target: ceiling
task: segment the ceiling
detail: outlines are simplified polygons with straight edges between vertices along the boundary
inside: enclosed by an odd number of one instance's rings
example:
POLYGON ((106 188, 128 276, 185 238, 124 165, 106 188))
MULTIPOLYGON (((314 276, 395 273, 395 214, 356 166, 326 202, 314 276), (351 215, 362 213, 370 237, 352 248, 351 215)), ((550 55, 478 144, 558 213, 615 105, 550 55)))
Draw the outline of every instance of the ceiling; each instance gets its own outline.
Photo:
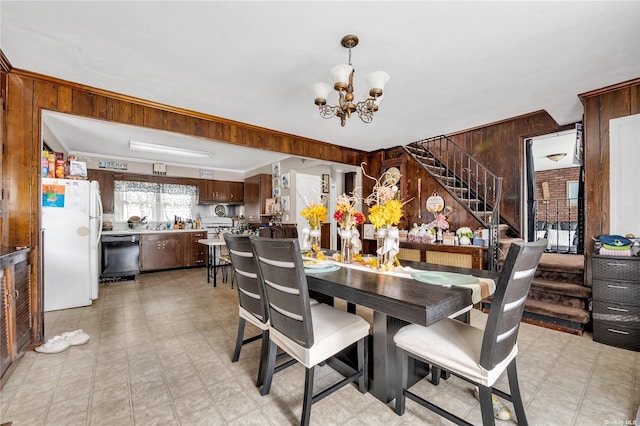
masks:
MULTIPOLYGON (((544 109, 562 126, 582 119, 582 107, 577 94, 640 77, 640 2, 559 2, 281 1, 117 2, 103 1, 1 1, 0 6, 0 47, 13 67, 127 95, 365 151, 391 147, 442 134, 447 134, 544 109), (364 124, 355 115, 342 128, 337 118, 322 120, 313 101, 312 82, 330 80, 326 72, 334 65, 347 62, 347 50, 339 44, 345 34, 357 34, 361 42, 352 51, 356 100, 364 97, 364 76, 373 70, 386 70, 392 77, 385 88, 384 99, 371 124, 364 124)), ((84 126, 82 139, 68 143, 87 155, 102 150, 104 155, 130 156, 127 137, 111 141, 103 131, 84 126)), ((76 120, 59 120, 59 135, 74 134, 76 120)), ((183 137, 171 143, 201 146, 209 141, 183 137)), ((245 159, 253 158, 252 153, 234 154, 245 159)), ((225 167, 245 167, 225 161, 225 167)))

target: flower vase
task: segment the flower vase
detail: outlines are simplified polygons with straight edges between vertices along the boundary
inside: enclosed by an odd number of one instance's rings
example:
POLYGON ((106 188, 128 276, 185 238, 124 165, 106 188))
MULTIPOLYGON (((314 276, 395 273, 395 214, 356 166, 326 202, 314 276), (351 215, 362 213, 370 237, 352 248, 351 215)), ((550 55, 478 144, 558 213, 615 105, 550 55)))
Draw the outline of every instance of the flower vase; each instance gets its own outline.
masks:
POLYGON ((340 233, 341 239, 341 263, 352 263, 353 259, 352 231, 343 229, 340 233))
POLYGON ((377 256, 377 266, 380 270, 388 261, 385 250, 384 250, 387 233, 387 228, 380 228, 376 231, 377 243, 377 248, 376 252, 377 256))
POLYGON ((310 230, 309 234, 309 238, 310 246, 311 250, 315 252, 321 249, 321 233, 319 227, 315 227, 310 230))

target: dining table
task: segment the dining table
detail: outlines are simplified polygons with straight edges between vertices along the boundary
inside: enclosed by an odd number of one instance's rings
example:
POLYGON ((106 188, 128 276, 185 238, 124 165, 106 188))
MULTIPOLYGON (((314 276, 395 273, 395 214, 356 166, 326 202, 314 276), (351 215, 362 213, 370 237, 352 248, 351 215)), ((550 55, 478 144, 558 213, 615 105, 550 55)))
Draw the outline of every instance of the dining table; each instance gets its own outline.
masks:
MULTIPOLYGON (((332 303, 335 297, 341 299, 352 305, 368 307, 373 311, 373 321, 369 347, 369 392, 386 404, 395 398, 396 368, 396 351, 393 337, 399 329, 410 323, 429 326, 444 318, 468 314, 471 308, 483 298, 493 293, 499 272, 410 261, 402 261, 402 266, 390 271, 384 272, 357 264, 342 264, 334 261, 332 268, 305 268, 308 287, 314 298, 325 303, 332 303), (462 282, 476 282, 483 285, 458 285, 437 279, 439 274, 443 277, 462 278, 462 282), (420 274, 428 274, 426 279, 420 274)), ((417 361, 409 366, 413 383, 428 374, 428 366, 417 361)), ((335 369, 348 371, 349 358, 344 358, 331 364, 335 369)))

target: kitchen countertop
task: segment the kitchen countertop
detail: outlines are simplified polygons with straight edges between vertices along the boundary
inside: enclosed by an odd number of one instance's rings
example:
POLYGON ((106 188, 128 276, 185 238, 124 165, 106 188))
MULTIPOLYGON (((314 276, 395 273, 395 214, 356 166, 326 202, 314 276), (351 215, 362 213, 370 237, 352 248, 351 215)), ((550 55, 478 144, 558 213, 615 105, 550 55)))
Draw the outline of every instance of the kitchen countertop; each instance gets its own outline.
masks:
POLYGON ((159 230, 149 229, 126 229, 122 230, 103 231, 101 235, 122 235, 141 234, 164 233, 182 233, 205 232, 208 230, 204 229, 163 229, 159 230))

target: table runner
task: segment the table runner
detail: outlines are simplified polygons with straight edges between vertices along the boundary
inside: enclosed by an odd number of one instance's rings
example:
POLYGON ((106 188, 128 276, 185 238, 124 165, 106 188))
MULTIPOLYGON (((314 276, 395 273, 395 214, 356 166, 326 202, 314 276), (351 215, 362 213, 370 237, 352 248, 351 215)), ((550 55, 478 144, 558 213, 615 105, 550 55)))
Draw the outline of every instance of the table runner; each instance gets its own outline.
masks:
MULTIPOLYGON (((438 274, 439 271, 430 270, 426 268, 422 269, 417 269, 409 267, 397 267, 391 271, 386 271, 376 270, 365 266, 357 262, 347 264, 335 261, 331 259, 327 259, 322 261, 327 262, 347 268, 356 269, 369 272, 412 279, 412 274, 424 271, 430 271, 438 274)), ((495 282, 493 279, 477 277, 479 281, 473 284, 456 284, 455 287, 468 288, 472 290, 472 303, 474 304, 478 303, 483 299, 492 295, 495 291, 495 282)), ((306 269, 306 273, 314 273, 313 269, 306 269)), ((302 257, 306 260, 318 260, 314 258, 302 257)), ((424 285, 432 285, 426 283, 424 285)), ((440 284, 432 284, 436 285, 440 284)))

